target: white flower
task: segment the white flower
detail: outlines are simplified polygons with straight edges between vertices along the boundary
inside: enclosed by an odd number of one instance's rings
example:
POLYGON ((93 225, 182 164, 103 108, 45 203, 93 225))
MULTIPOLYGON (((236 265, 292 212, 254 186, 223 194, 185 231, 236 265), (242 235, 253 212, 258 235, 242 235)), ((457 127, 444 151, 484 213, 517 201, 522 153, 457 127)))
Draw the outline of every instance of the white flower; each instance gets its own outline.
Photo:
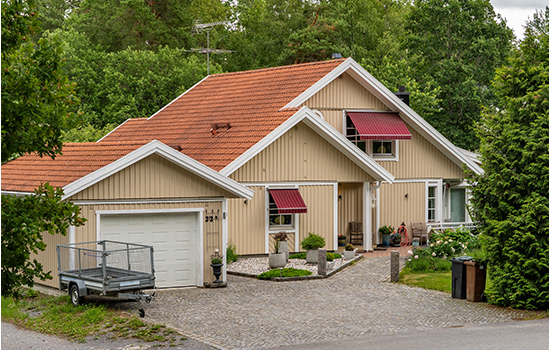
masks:
POLYGON ((410 255, 414 254, 413 253, 412 250, 408 250, 407 254, 410 255))
POLYGON ((413 260, 409 258, 408 260, 409 262, 413 260))
POLYGON ((429 245, 432 247, 435 245, 432 243, 429 245))
POLYGON ((445 256, 443 256, 443 259, 447 259, 447 257, 445 256))
POLYGON ((416 256, 413 258, 418 259, 418 255, 414 255, 416 256))
POLYGON ((435 251, 434 253, 433 251, 432 256, 435 257, 436 255, 435 251))
POLYGON ((452 246, 451 248, 452 252, 455 252, 455 250, 452 246))
POLYGON ((449 242, 453 242, 453 240, 451 239, 449 239, 449 242))

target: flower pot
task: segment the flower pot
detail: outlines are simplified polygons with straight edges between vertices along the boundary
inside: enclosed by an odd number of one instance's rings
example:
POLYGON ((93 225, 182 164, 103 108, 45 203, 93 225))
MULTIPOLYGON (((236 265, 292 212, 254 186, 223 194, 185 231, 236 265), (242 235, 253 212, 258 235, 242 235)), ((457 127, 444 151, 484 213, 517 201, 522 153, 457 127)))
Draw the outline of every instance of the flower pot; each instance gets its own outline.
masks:
POLYGON ((390 246, 391 235, 387 234, 383 234, 382 236, 382 240, 383 246, 388 247, 390 246))
POLYGON ((222 273, 221 271, 223 264, 211 264, 211 266, 213 269, 213 273, 216 278, 217 279, 213 282, 216 283, 222 283, 223 281, 219 279, 222 273))
POLYGON ((307 250, 306 259, 307 262, 309 263, 313 263, 317 264, 318 260, 318 249, 313 249, 315 250, 307 250))
POLYGON ((346 238, 344 237, 342 238, 338 238, 338 246, 345 246, 346 244, 346 238))
POLYGON ((269 256, 269 264, 270 268, 277 268, 284 267, 286 264, 286 258, 285 253, 281 252, 277 253, 270 253, 269 256))
POLYGON ((288 241, 279 241, 279 250, 280 254, 281 252, 285 254, 285 258, 287 262, 289 258, 289 254, 288 241))
POLYGON ((349 251, 345 250, 344 253, 344 257, 346 260, 350 260, 354 258, 355 256, 355 252, 353 251, 349 251))

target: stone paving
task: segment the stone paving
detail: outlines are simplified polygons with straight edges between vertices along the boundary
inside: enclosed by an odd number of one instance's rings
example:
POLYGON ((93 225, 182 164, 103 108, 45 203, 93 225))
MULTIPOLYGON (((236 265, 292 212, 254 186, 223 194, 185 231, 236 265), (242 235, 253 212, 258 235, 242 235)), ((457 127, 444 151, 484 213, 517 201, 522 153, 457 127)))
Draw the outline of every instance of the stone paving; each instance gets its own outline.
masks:
POLYGON ((220 349, 250 349, 274 347, 380 333, 386 333, 459 326, 469 324, 506 322, 522 315, 521 311, 493 307, 483 303, 474 303, 451 298, 450 294, 389 283, 390 257, 378 257, 365 259, 329 278, 320 280, 284 282, 263 281, 237 276, 228 276, 228 287, 215 289, 197 288, 162 290, 157 292, 157 299, 150 304, 123 303, 128 308, 145 307, 146 317, 155 322, 162 322, 180 331, 191 338, 204 341, 220 349))

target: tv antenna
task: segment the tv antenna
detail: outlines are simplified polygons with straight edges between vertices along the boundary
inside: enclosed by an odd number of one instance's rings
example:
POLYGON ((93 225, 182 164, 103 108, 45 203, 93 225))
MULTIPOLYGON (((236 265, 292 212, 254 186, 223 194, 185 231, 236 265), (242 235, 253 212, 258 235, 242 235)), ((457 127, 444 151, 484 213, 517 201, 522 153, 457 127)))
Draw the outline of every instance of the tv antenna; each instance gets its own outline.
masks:
POLYGON ((203 31, 207 31, 207 48, 196 49, 186 50, 181 50, 187 52, 198 52, 207 54, 207 75, 209 75, 209 59, 210 53, 230 53, 235 51, 217 49, 211 50, 209 47, 209 33, 211 29, 215 26, 220 25, 225 25, 232 24, 228 21, 224 21, 208 23, 201 23, 200 20, 194 20, 194 24, 192 30, 194 34, 202 33, 203 31))

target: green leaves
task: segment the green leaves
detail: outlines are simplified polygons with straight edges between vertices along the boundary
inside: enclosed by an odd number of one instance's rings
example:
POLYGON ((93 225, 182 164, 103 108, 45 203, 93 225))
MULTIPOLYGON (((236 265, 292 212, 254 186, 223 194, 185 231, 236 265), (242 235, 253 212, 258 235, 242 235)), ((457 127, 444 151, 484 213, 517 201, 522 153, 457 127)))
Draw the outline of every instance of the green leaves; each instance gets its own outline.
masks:
POLYGON ((545 14, 539 13, 535 15, 535 22, 528 23, 524 40, 505 65, 498 69, 492 84, 496 96, 500 99, 503 109, 486 108, 477 129, 481 141, 480 150, 482 156, 484 173, 480 175, 470 175, 472 183, 472 201, 475 217, 481 224, 481 230, 488 238, 484 244, 487 251, 493 288, 489 292, 489 302, 498 305, 529 309, 548 309, 548 248, 549 238, 548 195, 549 191, 548 176, 548 127, 548 78, 548 8, 545 14))
POLYGON ((42 264, 35 259, 30 259, 32 255, 45 250, 46 246, 43 240, 44 233, 65 235, 69 226, 82 226, 86 220, 80 216, 80 211, 79 207, 69 202, 62 202, 63 190, 59 188, 55 189, 47 183, 34 190, 34 194, 20 197, 7 195, 1 195, 2 232, 1 261, 1 292, 3 296, 12 295, 18 298, 19 294, 18 287, 25 285, 33 287, 35 277, 44 280, 52 278, 50 272, 44 272, 42 264))

